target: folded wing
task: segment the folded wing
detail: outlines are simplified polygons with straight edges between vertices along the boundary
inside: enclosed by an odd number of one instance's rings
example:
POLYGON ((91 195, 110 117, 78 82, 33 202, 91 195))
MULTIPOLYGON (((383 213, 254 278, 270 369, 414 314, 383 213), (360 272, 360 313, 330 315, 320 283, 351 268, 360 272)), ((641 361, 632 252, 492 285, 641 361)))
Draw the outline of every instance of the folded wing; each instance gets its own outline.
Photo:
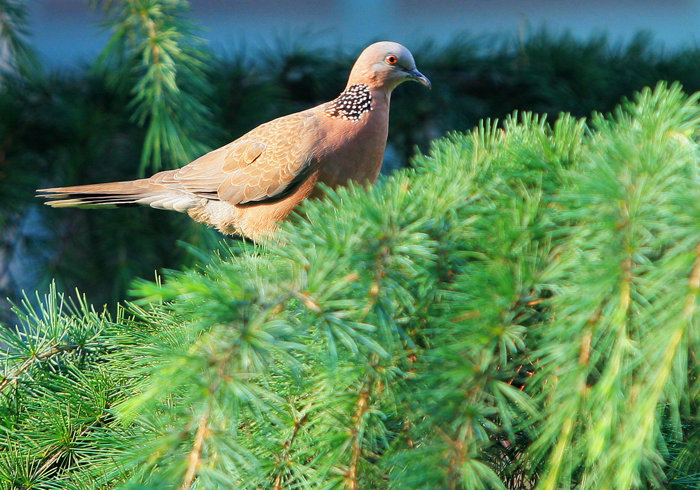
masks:
POLYGON ((180 211, 202 204, 203 200, 218 200, 227 202, 233 205, 260 202, 271 199, 279 199, 295 188, 314 168, 315 159, 312 150, 315 142, 301 136, 318 133, 318 117, 309 110, 274 120, 258 127, 230 144, 210 152, 179 169, 160 172, 147 179, 121 182, 43 189, 37 190, 38 196, 48 200, 47 204, 54 207, 91 207, 141 205, 180 211))

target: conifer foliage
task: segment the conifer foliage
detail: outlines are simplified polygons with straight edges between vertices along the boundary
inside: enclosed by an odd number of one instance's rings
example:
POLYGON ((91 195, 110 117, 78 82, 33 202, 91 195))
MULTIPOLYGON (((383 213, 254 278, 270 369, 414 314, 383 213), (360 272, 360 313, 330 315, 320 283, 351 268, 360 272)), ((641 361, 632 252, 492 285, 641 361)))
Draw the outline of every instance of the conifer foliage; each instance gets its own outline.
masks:
POLYGON ((328 192, 324 200, 307 202, 271 244, 223 244, 217 254, 200 253, 201 267, 134 284, 135 300, 112 318, 51 290, 38 312, 27 302, 18 308, 21 327, 1 333, 6 350, 0 382, 0 478, 7 488, 465 488, 606 488, 687 487, 699 484, 698 292, 700 288, 700 215, 698 157, 700 105, 677 86, 644 90, 609 116, 596 115, 588 122, 562 114, 553 125, 531 113, 516 114, 501 123, 486 121, 473 131, 437 140, 428 153, 371 190, 359 187, 328 192))
POLYGON ((112 86, 127 84, 133 97, 130 106, 139 125, 147 127, 143 146, 140 169, 141 174, 162 170, 163 166, 177 167, 189 162, 211 148, 201 138, 212 132, 212 115, 201 99, 213 90, 204 74, 209 56, 203 50, 203 43, 194 34, 194 29, 185 16, 188 11, 188 2, 181 0, 125 0, 118 2, 105 1, 96 3, 102 4, 106 13, 105 23, 114 31, 98 62, 98 67, 104 72, 112 86))

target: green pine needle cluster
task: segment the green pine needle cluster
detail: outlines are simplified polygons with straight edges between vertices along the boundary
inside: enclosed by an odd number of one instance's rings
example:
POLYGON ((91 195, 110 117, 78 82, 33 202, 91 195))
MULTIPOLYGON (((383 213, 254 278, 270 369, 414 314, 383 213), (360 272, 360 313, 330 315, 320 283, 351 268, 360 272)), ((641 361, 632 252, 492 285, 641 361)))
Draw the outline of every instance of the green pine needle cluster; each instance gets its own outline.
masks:
POLYGON ((470 133, 456 133, 435 142, 428 153, 375 187, 328 190, 325 200, 308 201, 271 244, 223 244, 216 254, 200 253, 201 267, 134 284, 135 300, 113 318, 91 310, 83 301, 73 306, 52 290, 38 311, 26 304, 18 309, 21 326, 0 334, 6 350, 0 382, 0 474, 6 488, 511 488, 686 488, 700 484, 698 293, 700 289, 700 204, 697 199, 700 110, 698 96, 686 97, 678 85, 644 90, 609 116, 595 115, 589 122, 562 114, 553 125, 531 113, 516 114, 501 123, 486 120, 470 133))
POLYGON ((210 149, 209 142, 202 140, 202 136, 212 133, 212 115, 201 99, 211 93, 212 87, 206 77, 208 54, 203 53, 203 42, 194 35, 194 28, 185 17, 189 4, 183 0, 126 0, 119 2, 105 2, 106 17, 105 24, 114 32, 96 64, 115 88, 120 84, 128 84, 133 97, 130 104, 134 120, 146 129, 139 170, 142 176, 148 171, 153 174, 166 166, 171 168, 183 165, 210 149))

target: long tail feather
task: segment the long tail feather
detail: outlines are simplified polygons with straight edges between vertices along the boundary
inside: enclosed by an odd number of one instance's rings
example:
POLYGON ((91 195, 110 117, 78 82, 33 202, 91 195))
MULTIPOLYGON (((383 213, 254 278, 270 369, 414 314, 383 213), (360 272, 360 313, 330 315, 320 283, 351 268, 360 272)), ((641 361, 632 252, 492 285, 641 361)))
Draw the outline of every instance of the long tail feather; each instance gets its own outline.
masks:
POLYGON ((116 207, 140 205, 149 206, 156 208, 183 212, 197 204, 199 200, 193 194, 151 183, 147 178, 140 180, 53 188, 41 189, 37 190, 37 197, 48 200, 45 204, 54 207, 72 207, 93 208, 116 207))
POLYGON ((54 207, 96 207, 114 205, 137 205, 139 199, 143 198, 146 190, 145 186, 139 181, 127 181, 110 183, 41 189, 37 190, 37 197, 48 200, 45 204, 54 207))

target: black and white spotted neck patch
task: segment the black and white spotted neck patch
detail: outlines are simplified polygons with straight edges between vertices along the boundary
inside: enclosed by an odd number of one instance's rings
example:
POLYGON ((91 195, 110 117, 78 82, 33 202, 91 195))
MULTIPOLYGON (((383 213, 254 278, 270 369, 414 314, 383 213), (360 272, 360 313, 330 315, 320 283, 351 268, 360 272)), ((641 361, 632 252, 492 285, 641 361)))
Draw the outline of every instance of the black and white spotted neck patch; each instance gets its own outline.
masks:
POLYGON ((354 121, 359 121, 362 114, 372 110, 371 103, 372 99, 370 90, 368 85, 363 84, 357 84, 349 87, 330 103, 329 107, 325 110, 325 114, 331 117, 344 119, 354 121))

